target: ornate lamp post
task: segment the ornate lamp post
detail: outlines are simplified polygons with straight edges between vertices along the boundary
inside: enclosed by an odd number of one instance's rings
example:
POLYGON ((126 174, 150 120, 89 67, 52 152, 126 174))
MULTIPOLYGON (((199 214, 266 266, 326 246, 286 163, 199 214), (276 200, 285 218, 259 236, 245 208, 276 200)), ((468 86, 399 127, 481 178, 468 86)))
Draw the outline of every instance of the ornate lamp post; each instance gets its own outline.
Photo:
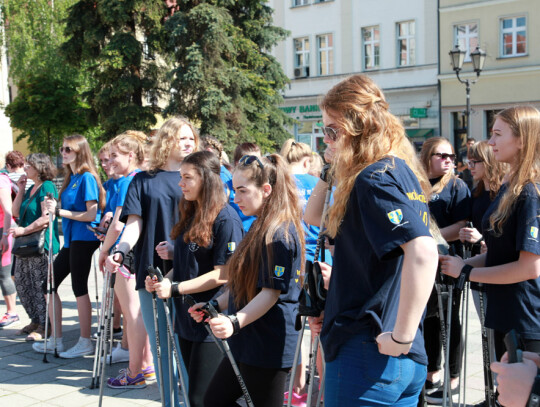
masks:
MULTIPOLYGON (((467 137, 470 138, 470 115, 471 111, 470 104, 470 86, 475 83, 478 79, 473 80, 469 79, 462 80, 459 75, 462 68, 466 52, 460 49, 458 44, 449 52, 453 69, 460 83, 465 84, 466 88, 466 108, 465 112, 467 131, 467 137)), ((476 49, 470 54, 473 64, 474 72, 476 72, 477 78, 479 77, 484 65, 486 57, 486 53, 477 46, 476 49)))

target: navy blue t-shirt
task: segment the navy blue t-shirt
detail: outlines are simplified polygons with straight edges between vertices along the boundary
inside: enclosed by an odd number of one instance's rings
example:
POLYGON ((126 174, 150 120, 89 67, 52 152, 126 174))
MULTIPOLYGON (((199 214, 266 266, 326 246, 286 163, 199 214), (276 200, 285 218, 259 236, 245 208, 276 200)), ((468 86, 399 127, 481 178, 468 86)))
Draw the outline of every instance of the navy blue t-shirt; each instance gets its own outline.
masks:
MULTIPOLYGON (((284 226, 276 231, 272 241, 273 260, 269 271, 267 252, 264 247, 260 266, 257 286, 258 290, 266 287, 282 291, 277 301, 263 316, 240 330, 239 334, 229 338, 231 349, 237 361, 253 366, 268 368, 291 368, 294 363, 294 357, 298 333, 294 328, 296 316, 298 309, 298 300, 301 288, 301 247, 295 226, 291 223, 288 228, 289 240, 285 238, 284 226)), ((229 299, 229 315, 237 312, 232 295, 229 299)), ((249 233, 245 238, 249 240, 249 233)), ((234 269, 229 271, 234 274, 234 269)))
MULTIPOLYGON (((502 234, 498 236, 489 228, 489 218, 495 210, 507 188, 505 183, 501 188, 497 196, 486 212, 483 221, 485 241, 488 249, 486 256, 486 267, 496 266, 519 260, 520 250, 540 255, 539 231, 540 199, 534 185, 529 183, 524 188, 513 208, 508 220, 504 224, 502 234)), ((514 328, 524 339, 535 340, 540 340, 540 278, 512 284, 486 284, 486 291, 488 296, 485 325, 504 334, 514 328)))
MULTIPOLYGON (((477 197, 472 197, 472 207, 471 220, 475 228, 483 235, 484 233, 482 222, 484 215, 489 207, 491 203, 490 191, 485 190, 477 197)), ((473 193, 474 196, 474 190, 473 193)))
MULTIPOLYGON (((212 227, 212 240, 208 247, 200 247, 194 242, 185 243, 183 233, 179 235, 175 241, 173 264, 173 281, 179 282, 193 279, 214 270, 214 265, 225 265, 229 258, 234 252, 244 233, 241 221, 236 212, 230 205, 226 205, 217 216, 212 227)), ((188 312, 189 305, 182 303, 181 298, 175 298, 176 320, 176 329, 180 337, 194 342, 212 341, 203 325, 194 321, 188 312)), ((197 302, 207 302, 219 291, 220 286, 204 292, 191 294, 197 302)))
MULTIPOLYGON (((349 199, 344 217, 335 240, 334 264, 327 296, 321 338, 327 362, 334 361, 342 344, 361 332, 372 332, 374 338, 383 331, 393 331, 396 320, 400 296, 401 274, 404 253, 399 246, 420 236, 430 236, 429 225, 429 209, 420 185, 415 175, 402 159, 387 157, 365 168, 357 177, 349 199)), ((422 364, 427 365, 422 329, 420 324, 408 357, 422 364)))
POLYGON ((128 188, 120 218, 121 222, 126 223, 129 215, 139 215, 142 219, 142 229, 138 241, 133 249, 135 261, 135 269, 137 282, 136 286, 137 290, 146 288, 144 281, 147 275, 148 265, 159 266, 163 273, 169 272, 163 266, 164 261, 158 256, 155 250, 156 245, 163 240, 172 243, 170 236, 171 229, 178 222, 178 204, 182 195, 182 191, 178 185, 180 181, 180 171, 165 171, 159 170, 155 173, 141 172, 136 174, 128 188))

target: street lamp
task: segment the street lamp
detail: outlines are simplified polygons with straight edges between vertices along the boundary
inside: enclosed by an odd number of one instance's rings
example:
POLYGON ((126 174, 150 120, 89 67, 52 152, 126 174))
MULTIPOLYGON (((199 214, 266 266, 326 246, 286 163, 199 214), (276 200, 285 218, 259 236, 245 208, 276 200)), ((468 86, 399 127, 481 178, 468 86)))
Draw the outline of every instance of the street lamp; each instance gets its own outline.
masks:
MULTIPOLYGON (((459 82, 466 85, 466 108, 465 112, 467 129, 467 138, 470 138, 470 86, 475 83, 479 79, 472 80, 468 79, 462 80, 459 74, 462 68, 466 52, 460 49, 457 43, 454 48, 449 53, 451 60, 452 67, 456 75, 459 82)), ((474 51, 470 53, 473 65, 474 72, 476 72, 477 79, 479 77, 484 65, 486 57, 486 53, 477 46, 474 51)))

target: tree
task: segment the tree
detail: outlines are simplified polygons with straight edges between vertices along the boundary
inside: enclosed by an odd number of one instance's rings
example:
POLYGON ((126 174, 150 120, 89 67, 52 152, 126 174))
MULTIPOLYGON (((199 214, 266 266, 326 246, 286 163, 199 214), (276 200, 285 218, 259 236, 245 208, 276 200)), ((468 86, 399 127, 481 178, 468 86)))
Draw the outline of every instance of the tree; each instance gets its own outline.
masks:
POLYGON ((129 128, 140 130, 149 130, 156 122, 156 115, 160 110, 155 103, 144 105, 143 98, 148 97, 157 100, 166 88, 163 75, 166 69, 151 55, 161 53, 162 33, 162 22, 167 10, 162 0, 80 0, 70 8, 65 33, 68 39, 61 47, 62 52, 70 64, 85 71, 92 76, 92 80, 84 95, 90 107, 89 121, 93 124, 99 124, 104 132, 104 137, 108 139, 129 128))
POLYGON ((273 150, 290 136, 285 127, 293 122, 277 107, 282 101, 281 92, 288 80, 275 58, 269 54, 270 49, 288 35, 287 31, 272 25, 272 10, 261 0, 187 0, 174 3, 173 14, 165 23, 165 31, 168 38, 168 50, 175 55, 175 67, 172 72, 172 98, 165 112, 169 114, 183 114, 200 124, 202 134, 210 134, 220 139, 230 151, 238 142, 249 141, 256 142, 265 150, 273 150))
POLYGON ((10 119, 12 125, 22 131, 17 141, 27 137, 31 151, 47 151, 51 156, 54 146, 58 145, 64 135, 75 132, 84 132, 88 127, 82 119, 84 115, 84 109, 77 90, 86 80, 78 71, 68 66, 58 51, 58 47, 64 40, 63 34, 64 26, 62 22, 66 15, 67 7, 74 3, 74 0, 57 0, 53 3, 47 0, 35 0, 31 2, 24 0, 4 0, 2 12, 9 57, 9 76, 17 86, 19 92, 12 103, 7 106, 6 114, 10 119))

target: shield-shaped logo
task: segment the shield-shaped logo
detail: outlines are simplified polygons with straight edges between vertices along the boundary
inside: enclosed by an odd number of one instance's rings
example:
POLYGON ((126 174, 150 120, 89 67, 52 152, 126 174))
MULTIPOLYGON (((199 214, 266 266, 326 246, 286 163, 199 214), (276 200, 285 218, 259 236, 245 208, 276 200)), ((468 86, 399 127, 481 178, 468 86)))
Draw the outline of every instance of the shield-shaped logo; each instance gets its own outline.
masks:
POLYGON ((387 213, 387 215, 389 219, 392 223, 396 225, 400 224, 403 218, 403 215, 401 209, 398 209, 391 212, 387 213))
POLYGON ((538 236, 538 228, 536 227, 531 227, 530 230, 530 234, 535 240, 538 236))
POLYGON ((230 252, 234 252, 235 250, 236 245, 235 242, 228 242, 228 249, 230 252))
POLYGON ((284 273, 284 267, 282 266, 275 266, 274 273, 276 277, 281 277, 284 273))

